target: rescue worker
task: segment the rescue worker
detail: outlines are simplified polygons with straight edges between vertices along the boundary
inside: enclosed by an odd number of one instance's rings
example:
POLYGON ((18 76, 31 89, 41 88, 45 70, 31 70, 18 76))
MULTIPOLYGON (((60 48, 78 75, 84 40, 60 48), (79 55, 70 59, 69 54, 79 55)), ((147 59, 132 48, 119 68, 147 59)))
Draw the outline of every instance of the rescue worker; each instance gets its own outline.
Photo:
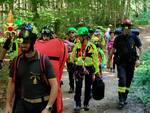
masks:
POLYGON ((19 38, 22 38, 23 42, 21 43, 21 47, 22 53, 15 59, 10 67, 10 77, 8 83, 7 93, 6 108, 6 112, 4 113, 56 113, 53 108, 53 105, 57 96, 58 90, 58 85, 53 68, 51 63, 48 62, 48 57, 45 57, 44 61, 42 60, 45 65, 45 71, 42 72, 41 66, 40 63, 40 58, 38 52, 34 50, 34 46, 37 36, 37 35, 30 30, 29 30, 24 27, 25 28, 21 30, 19 34, 19 38), (44 77, 42 76, 46 76, 46 82, 41 82, 45 79, 41 79, 44 77), (48 85, 50 87, 47 92, 48 85), (47 86, 45 85, 47 81, 47 86))
POLYGON ((41 38, 35 42, 35 49, 41 53, 44 54, 49 57, 49 60, 52 64, 54 68, 54 70, 56 74, 57 81, 59 85, 58 89, 58 93, 56 101, 56 109, 57 109, 55 113, 62 113, 63 111, 63 103, 62 99, 61 84, 62 75, 65 63, 67 61, 68 55, 68 50, 66 46, 63 41, 58 38, 54 37, 56 38, 53 37, 55 33, 48 26, 46 26, 42 28, 41 33, 41 38))
POLYGON ((75 109, 73 109, 77 112, 80 112, 81 104, 82 86, 83 79, 85 78, 85 87, 84 100, 83 104, 84 106, 84 110, 87 111, 89 110, 89 103, 91 96, 91 89, 92 81, 95 77, 95 75, 99 75, 99 65, 98 52, 96 46, 91 42, 88 40, 90 39, 88 29, 86 27, 82 27, 77 31, 78 39, 79 37, 79 42, 75 44, 72 54, 72 58, 75 63, 75 73, 74 71, 75 77, 75 84, 76 82, 75 94, 74 98, 75 104, 75 109))
POLYGON ((69 76, 69 87, 70 85, 69 93, 73 93, 74 91, 74 75, 73 77, 74 69, 74 64, 71 57, 73 47, 77 40, 76 37, 77 30, 73 27, 69 27, 71 28, 68 28, 67 34, 68 36, 66 40, 65 41, 66 45, 67 44, 69 55, 67 62, 67 68, 69 76))
POLYGON ((98 37, 92 37, 91 42, 93 42, 96 46, 98 50, 99 62, 99 66, 100 70, 99 68, 100 74, 101 76, 102 74, 102 68, 103 70, 106 66, 107 60, 106 62, 106 57, 104 52, 101 48, 99 41, 100 43, 100 41, 98 37))
POLYGON ((96 29, 93 36, 91 37, 93 38, 97 37, 99 40, 99 46, 106 54, 106 46, 105 39, 102 37, 100 29, 96 29))
POLYGON ((130 31, 132 25, 131 21, 128 19, 124 19, 122 23, 122 33, 115 38, 114 42, 113 47, 108 60, 108 65, 106 66, 110 67, 110 63, 112 55, 115 53, 115 62, 117 66, 117 71, 119 80, 118 83, 118 87, 119 103, 118 108, 121 109, 127 104, 127 98, 130 88, 130 87, 134 73, 135 65, 136 61, 138 61, 139 57, 137 54, 137 52, 136 48, 138 48, 140 54, 142 51, 142 45, 140 40, 135 34, 131 33, 131 29, 130 31))
POLYGON ((107 44, 110 38, 110 33, 109 33, 113 28, 113 27, 110 23, 109 25, 106 32, 105 31, 104 37, 106 44, 107 44))

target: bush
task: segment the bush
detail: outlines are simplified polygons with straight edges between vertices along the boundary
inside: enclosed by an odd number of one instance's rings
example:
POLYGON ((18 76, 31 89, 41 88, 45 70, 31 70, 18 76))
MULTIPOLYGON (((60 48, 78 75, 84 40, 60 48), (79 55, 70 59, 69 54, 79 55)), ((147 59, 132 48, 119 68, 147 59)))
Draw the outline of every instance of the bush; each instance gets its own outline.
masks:
POLYGON ((150 58, 149 60, 150 56, 150 50, 146 50, 148 51, 145 51, 141 59, 142 59, 143 62, 141 66, 138 67, 135 71, 134 81, 132 87, 133 92, 136 96, 136 98, 140 100, 140 101, 146 105, 146 107, 150 108, 150 58))

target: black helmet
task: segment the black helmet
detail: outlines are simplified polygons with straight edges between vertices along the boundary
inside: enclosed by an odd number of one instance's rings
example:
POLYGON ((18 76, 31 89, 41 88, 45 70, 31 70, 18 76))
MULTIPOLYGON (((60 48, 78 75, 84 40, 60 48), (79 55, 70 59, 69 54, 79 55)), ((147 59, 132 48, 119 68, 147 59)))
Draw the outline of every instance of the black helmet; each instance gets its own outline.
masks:
POLYGON ((45 35, 51 37, 52 35, 53 33, 54 35, 54 29, 53 28, 48 26, 44 26, 41 30, 41 35, 44 36, 45 35))
POLYGON ((22 42, 31 41, 32 43, 33 44, 34 44, 36 40, 37 36, 37 34, 33 32, 33 28, 32 24, 25 24, 21 25, 18 29, 18 38, 22 39, 24 41, 22 42))

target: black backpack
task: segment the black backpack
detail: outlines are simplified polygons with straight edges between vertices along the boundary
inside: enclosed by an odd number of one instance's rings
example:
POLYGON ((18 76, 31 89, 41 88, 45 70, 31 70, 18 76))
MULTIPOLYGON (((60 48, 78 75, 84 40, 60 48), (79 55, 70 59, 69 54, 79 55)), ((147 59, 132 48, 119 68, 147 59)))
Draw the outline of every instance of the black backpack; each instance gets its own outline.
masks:
POLYGON ((92 91, 92 95, 93 99, 98 100, 100 100, 104 98, 105 92, 105 85, 101 77, 96 77, 94 81, 93 80, 92 91))

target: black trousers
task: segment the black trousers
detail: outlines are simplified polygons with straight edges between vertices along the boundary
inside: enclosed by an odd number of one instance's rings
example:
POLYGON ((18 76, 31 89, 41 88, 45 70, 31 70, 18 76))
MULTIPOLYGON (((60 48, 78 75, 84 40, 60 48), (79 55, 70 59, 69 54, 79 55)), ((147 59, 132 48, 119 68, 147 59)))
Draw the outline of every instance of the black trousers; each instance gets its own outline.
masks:
MULTIPOLYGON (((13 109, 13 113, 41 113, 42 111, 42 109, 43 111, 46 106, 47 104, 47 101, 39 103, 33 103, 35 104, 27 102, 22 99, 18 99, 16 100, 15 101, 15 105, 13 109)), ((51 113, 57 113, 56 110, 56 109, 54 106, 53 109, 51 113)))
POLYGON ((92 75, 91 71, 92 73, 91 69, 93 69, 91 67, 87 67, 87 70, 89 70, 89 74, 87 75, 83 75, 83 71, 82 67, 75 68, 78 70, 76 70, 77 72, 75 76, 75 84, 76 82, 75 94, 74 99, 76 103, 76 106, 80 106, 81 108, 81 98, 82 92, 83 80, 85 77, 85 85, 84 100, 84 104, 83 102, 84 106, 88 105, 91 98, 91 93, 92 79, 92 75))
POLYGON ((69 77, 69 81, 70 89, 71 87, 74 91, 74 75, 73 77, 74 71, 74 64, 69 62, 67 62, 67 68, 69 77))
POLYGON ((117 67, 119 81, 118 82, 118 87, 119 99, 120 101, 124 101, 128 98, 127 97, 131 83, 134 75, 135 63, 129 63, 125 64, 118 64, 117 67))

